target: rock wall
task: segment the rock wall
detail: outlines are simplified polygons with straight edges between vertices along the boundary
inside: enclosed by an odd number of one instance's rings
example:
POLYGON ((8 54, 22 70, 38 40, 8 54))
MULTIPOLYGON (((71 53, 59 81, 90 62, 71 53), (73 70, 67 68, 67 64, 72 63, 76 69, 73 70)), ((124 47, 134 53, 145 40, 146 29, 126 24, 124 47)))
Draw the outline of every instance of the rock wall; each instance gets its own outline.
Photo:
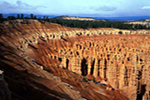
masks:
POLYGON ((33 58, 40 63, 48 64, 51 63, 45 60, 49 59, 56 60, 57 66, 58 67, 70 70, 70 71, 75 72, 84 76, 88 76, 91 75, 95 77, 97 80, 97 77, 101 77, 101 80, 96 81, 100 81, 104 80, 110 83, 115 89, 119 89, 124 90, 127 94, 132 100, 138 98, 144 90, 144 96, 149 99, 148 95, 149 87, 150 81, 149 83, 150 64, 150 60, 149 56, 150 52, 149 48, 150 46, 150 41, 149 43, 150 36, 146 35, 108 35, 106 36, 89 36, 87 39, 87 36, 80 36, 76 38, 72 37, 65 39, 70 42, 70 47, 67 43, 63 43, 62 40, 49 40, 46 42, 39 43, 36 50, 33 51, 35 56, 42 55, 46 55, 46 58, 43 57, 43 61, 39 61, 41 58, 33 56, 31 57, 33 58), (45 45, 50 44, 52 45, 53 42, 57 44, 50 49, 57 48, 57 49, 56 53, 51 54, 49 52, 48 48, 43 50, 40 49, 41 45, 47 46, 45 45), (62 44, 67 45, 66 47, 60 46, 62 44), (50 56, 47 56, 47 54, 50 54, 50 56), (133 90, 133 86, 134 88, 134 93, 133 90), (131 95, 135 95, 134 97, 131 95), (73 40, 78 40, 76 41, 73 40), (56 43, 59 42, 58 44, 56 43))
MULTIPOLYGON (((11 21, 0 26, 2 32, 0 43, 5 46, 13 48, 14 51, 17 50, 17 54, 25 59, 25 60, 30 61, 29 65, 35 68, 45 69, 48 67, 54 67, 58 68, 67 69, 80 75, 86 76, 88 78, 93 77, 97 81, 104 82, 110 84, 114 88, 122 91, 129 99, 134 100, 138 99, 142 100, 148 100, 150 97, 149 93, 150 91, 150 84, 149 80, 150 76, 150 30, 139 30, 135 31, 114 29, 107 28, 91 29, 86 29, 86 30, 75 28, 70 28, 58 25, 58 24, 43 22, 39 22, 35 20, 29 20, 31 21, 23 20, 17 20, 15 21, 11 21)), ((7 58, 11 56, 3 56, 7 58)), ((2 52, 4 48, 1 48, 2 52)))

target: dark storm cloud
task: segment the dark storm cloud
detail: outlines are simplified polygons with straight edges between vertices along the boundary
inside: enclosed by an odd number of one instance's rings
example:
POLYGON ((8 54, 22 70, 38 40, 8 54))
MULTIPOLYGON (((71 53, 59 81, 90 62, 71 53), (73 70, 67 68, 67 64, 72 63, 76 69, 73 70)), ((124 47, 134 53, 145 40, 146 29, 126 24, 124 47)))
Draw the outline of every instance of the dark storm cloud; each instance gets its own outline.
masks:
POLYGON ((37 10, 39 8, 46 8, 46 7, 41 5, 35 6, 30 5, 21 1, 17 1, 16 4, 12 4, 8 2, 4 1, 2 2, 0 2, 0 12, 3 13, 9 13, 14 12, 12 13, 16 12, 15 13, 24 11, 24 12, 28 10, 37 10))

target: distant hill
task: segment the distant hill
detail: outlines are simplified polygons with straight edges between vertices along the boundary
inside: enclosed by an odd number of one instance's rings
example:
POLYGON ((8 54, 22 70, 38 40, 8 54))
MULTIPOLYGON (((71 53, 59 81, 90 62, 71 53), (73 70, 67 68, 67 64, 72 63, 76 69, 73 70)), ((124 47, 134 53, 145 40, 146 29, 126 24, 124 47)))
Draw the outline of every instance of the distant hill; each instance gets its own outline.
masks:
POLYGON ((104 21, 106 20, 101 20, 87 17, 81 17, 69 16, 60 16, 55 18, 60 19, 71 20, 75 20, 86 21, 104 21))
POLYGON ((138 21, 134 21, 126 23, 127 24, 142 25, 144 25, 142 26, 146 25, 146 27, 150 27, 150 19, 145 19, 138 21))
POLYGON ((125 17, 102 17, 104 18, 100 17, 93 17, 91 18, 98 19, 103 19, 109 21, 129 21, 127 22, 133 21, 137 21, 146 19, 150 19, 150 16, 129 16, 125 17))

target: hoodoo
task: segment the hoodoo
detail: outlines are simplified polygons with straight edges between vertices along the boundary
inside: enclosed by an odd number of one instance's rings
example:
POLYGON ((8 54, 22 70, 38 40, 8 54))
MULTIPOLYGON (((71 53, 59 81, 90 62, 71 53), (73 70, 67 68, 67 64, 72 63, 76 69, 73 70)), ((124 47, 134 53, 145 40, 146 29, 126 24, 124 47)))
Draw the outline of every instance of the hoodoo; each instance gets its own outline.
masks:
POLYGON ((24 100, 22 99, 33 100, 49 100, 51 99, 56 100, 60 99, 69 100, 114 100, 150 100, 150 34, 150 30, 125 30, 110 28, 85 29, 75 28, 71 28, 52 23, 44 22, 40 22, 36 20, 24 20, 18 20, 8 21, 0 24, 0 70, 4 70, 4 77, 7 83, 8 83, 8 87, 11 92, 11 98, 15 100, 15 99, 24 100))

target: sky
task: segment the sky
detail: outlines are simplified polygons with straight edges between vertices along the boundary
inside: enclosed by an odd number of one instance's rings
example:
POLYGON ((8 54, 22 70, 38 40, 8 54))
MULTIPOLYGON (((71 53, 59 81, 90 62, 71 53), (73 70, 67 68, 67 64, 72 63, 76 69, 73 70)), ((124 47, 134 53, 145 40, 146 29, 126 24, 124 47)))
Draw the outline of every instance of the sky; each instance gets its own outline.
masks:
POLYGON ((0 0, 0 13, 6 13, 4 14, 13 13, 35 14, 56 15, 69 15, 71 16, 76 15, 98 17, 114 17, 133 16, 150 16, 150 1, 148 0, 0 0))

